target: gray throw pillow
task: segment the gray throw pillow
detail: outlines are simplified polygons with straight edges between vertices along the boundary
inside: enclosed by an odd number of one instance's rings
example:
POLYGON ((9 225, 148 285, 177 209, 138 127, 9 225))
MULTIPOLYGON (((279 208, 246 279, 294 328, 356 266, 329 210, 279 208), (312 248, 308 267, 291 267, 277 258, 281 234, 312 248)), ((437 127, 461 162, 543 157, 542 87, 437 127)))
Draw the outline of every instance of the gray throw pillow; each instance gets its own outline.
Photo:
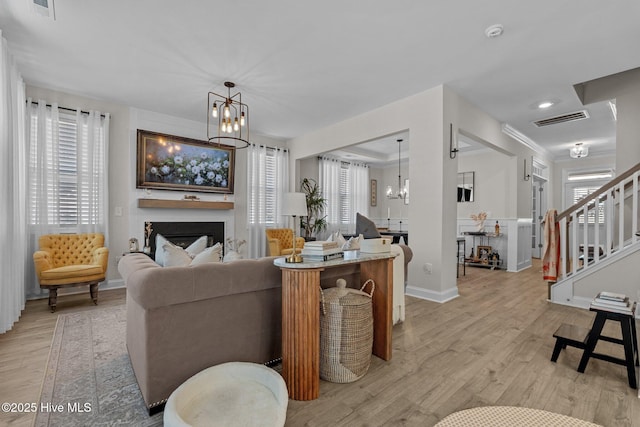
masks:
POLYGON ((364 216, 357 212, 356 217, 356 235, 362 234, 365 239, 374 238, 380 238, 381 236, 374 222, 368 218, 364 216))

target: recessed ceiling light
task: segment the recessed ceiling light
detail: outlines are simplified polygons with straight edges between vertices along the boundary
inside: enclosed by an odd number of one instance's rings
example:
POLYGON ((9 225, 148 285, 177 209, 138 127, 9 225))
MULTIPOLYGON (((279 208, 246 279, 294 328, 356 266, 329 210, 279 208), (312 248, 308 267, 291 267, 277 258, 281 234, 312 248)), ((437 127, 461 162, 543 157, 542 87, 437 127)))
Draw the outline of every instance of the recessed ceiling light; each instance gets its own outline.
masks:
POLYGON ((504 30, 502 25, 500 24, 496 24, 488 27, 485 31, 485 35, 489 38, 494 38, 499 36, 502 35, 504 30))
POLYGON ((545 109, 550 107, 555 104, 554 103, 549 101, 544 101, 546 102, 541 102, 538 106, 539 109, 545 109))

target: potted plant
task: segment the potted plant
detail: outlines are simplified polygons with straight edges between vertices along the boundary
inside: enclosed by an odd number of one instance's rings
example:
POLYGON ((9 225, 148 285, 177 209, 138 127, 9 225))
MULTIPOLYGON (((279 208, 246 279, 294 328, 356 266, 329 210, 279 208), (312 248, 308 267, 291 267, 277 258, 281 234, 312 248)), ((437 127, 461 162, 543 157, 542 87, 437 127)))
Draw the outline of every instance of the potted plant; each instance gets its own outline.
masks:
POLYGON ((306 241, 313 240, 315 239, 315 234, 325 230, 327 226, 326 215, 322 216, 327 201, 322 195, 322 193, 317 183, 314 179, 304 178, 301 183, 301 191, 305 194, 307 209, 307 216, 300 217, 300 226, 303 231, 304 229, 304 237, 306 241))

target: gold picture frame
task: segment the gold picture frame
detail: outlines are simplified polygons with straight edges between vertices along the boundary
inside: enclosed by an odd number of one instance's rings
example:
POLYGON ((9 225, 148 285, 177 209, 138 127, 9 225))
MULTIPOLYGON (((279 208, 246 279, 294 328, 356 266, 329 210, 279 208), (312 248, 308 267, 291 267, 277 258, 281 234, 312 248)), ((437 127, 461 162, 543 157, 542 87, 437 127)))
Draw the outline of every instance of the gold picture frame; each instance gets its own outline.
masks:
POLYGON ((137 174, 136 188, 206 192, 233 194, 234 188, 235 147, 219 144, 210 144, 204 141, 137 129, 137 174))
POLYGON ((371 179, 370 182, 370 206, 374 207, 377 206, 377 180, 375 179, 371 179))

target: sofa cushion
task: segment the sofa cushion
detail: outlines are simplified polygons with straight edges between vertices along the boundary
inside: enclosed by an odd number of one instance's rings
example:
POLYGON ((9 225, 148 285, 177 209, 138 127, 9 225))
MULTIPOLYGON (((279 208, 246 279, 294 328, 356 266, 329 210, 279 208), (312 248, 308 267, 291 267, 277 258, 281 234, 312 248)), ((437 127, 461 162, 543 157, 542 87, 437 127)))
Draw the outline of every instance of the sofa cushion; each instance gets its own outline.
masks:
POLYGON ((70 265, 61 267, 53 268, 40 272, 39 281, 41 287, 56 286, 85 283, 97 281, 99 282, 105 280, 104 268, 99 264, 94 264, 90 265, 70 265))
POLYGON ((362 234, 365 239, 374 238, 380 238, 381 236, 374 222, 368 218, 364 216, 357 212, 356 217, 356 235, 362 234))

